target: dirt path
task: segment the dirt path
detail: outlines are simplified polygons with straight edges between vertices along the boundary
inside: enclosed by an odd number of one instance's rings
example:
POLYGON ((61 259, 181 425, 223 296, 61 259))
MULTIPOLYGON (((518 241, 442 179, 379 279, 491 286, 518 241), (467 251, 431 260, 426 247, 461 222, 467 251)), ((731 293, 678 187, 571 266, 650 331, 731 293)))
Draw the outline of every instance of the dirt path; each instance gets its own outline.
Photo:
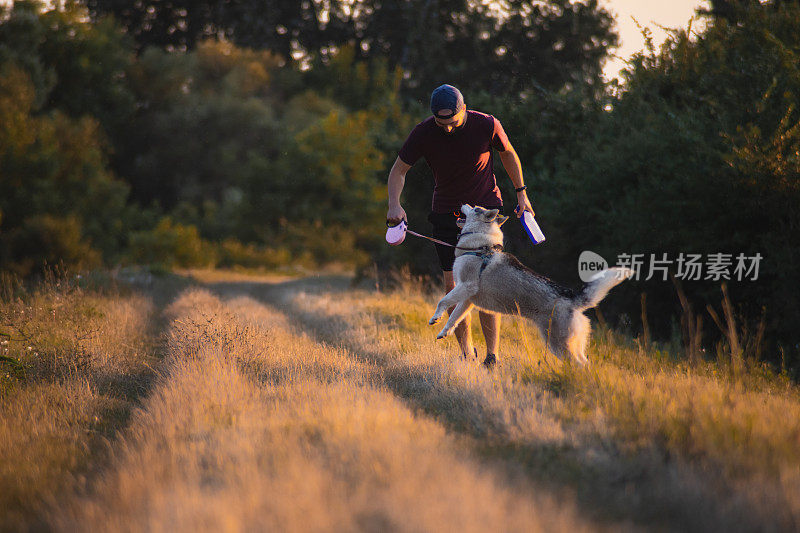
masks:
POLYGON ((778 482, 753 475, 741 483, 707 460, 693 462, 671 456, 656 442, 633 448, 610 415, 623 416, 586 397, 601 377, 615 387, 617 380, 652 379, 653 368, 636 373, 627 367, 644 363, 604 363, 605 372, 576 375, 544 355, 539 342, 511 319, 503 323, 501 364, 490 374, 476 362, 459 361, 454 341, 436 343, 427 319, 432 307, 430 298, 411 292, 387 294, 352 289, 348 278, 331 276, 300 279, 213 279, 205 287, 187 290, 168 307, 167 350, 162 372, 121 438, 114 443, 109 464, 86 495, 68 497, 46 521, 56 530, 122 530, 441 531, 679 530, 683 531, 785 529, 795 515, 796 477, 787 469, 778 482))
MULTIPOLYGON (((434 343, 434 330, 426 324, 433 302, 418 295, 386 295, 350 289, 348 279, 320 278, 270 284, 216 283, 211 288, 220 295, 247 294, 283 312, 293 324, 318 342, 343 349, 359 363, 377 367, 382 386, 415 413, 433 421, 456 437, 491 470, 521 474, 541 490, 579 507, 581 515, 592 523, 592 527, 634 528, 634 523, 646 528, 704 531, 721 528, 740 531, 760 530, 767 526, 779 529, 795 522, 797 515, 796 463, 789 466, 786 477, 776 483, 759 473, 739 479, 729 471, 736 462, 688 461, 660 448, 658 429, 654 441, 632 449, 628 437, 619 440, 615 421, 608 419, 608 411, 577 412, 594 404, 575 397, 588 391, 570 391, 569 370, 546 357, 540 340, 529 338, 520 325, 506 319, 501 352, 509 354, 491 375, 475 362, 459 362, 455 342, 434 343)), ((611 364, 610 375, 634 392, 661 372, 656 366, 637 374, 611 364)), ((719 383, 687 384, 699 397, 720 387, 719 383)), ((680 388, 673 390, 667 372, 661 385, 666 391, 652 391, 654 398, 662 394, 685 394, 680 388)), ((685 431, 698 431, 699 420, 689 419, 687 429, 675 428, 678 438, 685 431)), ((705 428, 711 432, 741 431, 738 420, 729 428, 705 428)), ((640 436, 633 434, 633 440, 651 438, 646 427, 640 436)), ((626 401, 640 393, 626 391, 620 395, 626 401)), ((605 373, 592 375, 588 381, 607 379, 605 373)), ((774 408, 780 416, 782 398, 774 408)))
MULTIPOLYGON (((399 377, 386 375, 387 367, 378 363, 379 351, 366 355, 322 341, 297 322, 295 313, 285 313, 283 294, 300 296, 316 282, 276 285, 265 291, 278 298, 271 302, 241 294, 254 287, 214 287, 217 296, 206 290, 187 291, 170 306, 169 348, 164 372, 113 452, 112 466, 101 476, 92 494, 71 501, 49 521, 58 530, 247 530, 356 530, 573 531, 602 529, 604 525, 583 517, 569 496, 542 489, 505 462, 483 457, 471 438, 449 431, 446 424, 409 404, 390 383, 399 377)), ((471 402, 469 391, 462 399, 443 397, 444 402, 471 402)), ((342 335, 341 324, 329 324, 342 335)), ((476 373, 470 379, 486 381, 476 373)))

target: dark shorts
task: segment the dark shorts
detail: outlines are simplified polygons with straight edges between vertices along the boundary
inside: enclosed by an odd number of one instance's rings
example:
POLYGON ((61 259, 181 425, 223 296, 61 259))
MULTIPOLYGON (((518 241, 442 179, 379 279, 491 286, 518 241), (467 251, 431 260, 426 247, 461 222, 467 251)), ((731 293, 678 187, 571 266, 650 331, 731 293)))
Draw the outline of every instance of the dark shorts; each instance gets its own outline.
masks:
MULTIPOLYGON (((444 213, 437 213, 431 212, 428 217, 428 221, 433 225, 432 236, 437 239, 451 244, 455 246, 461 229, 456 225, 456 221, 459 216, 463 216, 460 212, 444 213)), ((439 260, 440 266, 443 271, 452 271, 455 257, 455 248, 435 243, 436 250, 439 260)), ((502 215, 503 210, 502 206, 487 206, 486 209, 499 209, 502 215)))

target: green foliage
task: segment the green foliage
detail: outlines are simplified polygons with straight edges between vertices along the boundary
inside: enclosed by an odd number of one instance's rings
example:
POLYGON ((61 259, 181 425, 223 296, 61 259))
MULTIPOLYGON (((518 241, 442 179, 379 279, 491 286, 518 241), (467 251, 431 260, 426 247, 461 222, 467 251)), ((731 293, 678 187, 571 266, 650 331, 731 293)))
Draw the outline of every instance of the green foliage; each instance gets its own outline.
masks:
POLYGON ((385 187, 376 178, 379 171, 383 170, 383 155, 376 149, 368 134, 372 116, 366 112, 359 112, 343 117, 334 112, 296 135, 297 164, 306 171, 297 177, 295 185, 306 193, 299 196, 295 209, 300 218, 320 218, 353 226, 358 222, 368 224, 376 222, 384 208, 386 193, 385 187))
POLYGON ((39 2, 15 2, 13 9, 0 22, 0 64, 4 65, 13 64, 26 72, 33 86, 33 99, 28 106, 38 108, 45 103, 56 82, 55 72, 44 63, 40 56, 40 45, 46 38, 46 27, 42 24, 39 13, 41 7, 39 2))
POLYGON ((44 214, 27 217, 22 225, 5 233, 2 241, 9 259, 4 262, 6 268, 17 275, 24 276, 40 271, 47 265, 62 265, 66 268, 76 271, 98 267, 102 262, 101 254, 86 240, 80 220, 74 215, 63 217, 44 214))
POLYGON ((132 184, 134 197, 145 204, 157 201, 163 208, 172 209, 182 201, 202 207, 204 202, 220 200, 231 190, 241 186, 241 176, 245 175, 253 160, 278 151, 282 135, 274 118, 273 101, 265 96, 271 71, 276 68, 276 59, 270 54, 237 49, 226 43, 207 42, 190 54, 171 54, 152 49, 143 55, 133 74, 134 85, 144 108, 135 121, 118 158, 120 173, 132 184))
POLYGON ((354 45, 345 45, 334 55, 323 60, 318 58, 313 67, 305 74, 304 79, 306 85, 353 110, 366 109, 384 110, 392 106, 396 106, 398 93, 402 79, 402 71, 399 67, 391 68, 385 57, 372 58, 366 61, 360 60, 354 45))
POLYGON ((169 217, 165 217, 151 230, 132 233, 130 239, 130 260, 135 263, 161 266, 165 268, 215 266, 217 261, 213 246, 201 239, 197 228, 173 222, 169 217))
MULTIPOLYGON (((355 251, 376 244, 375 227, 381 227, 385 209, 384 158, 368 134, 372 116, 364 112, 349 114, 332 111, 326 117, 318 118, 286 142, 286 153, 272 160, 263 160, 250 177, 246 189, 252 210, 247 217, 266 243, 279 243, 290 248, 297 257, 305 251, 322 262, 332 260, 350 262, 363 260, 364 254, 355 251)), ((312 103, 318 101, 315 96, 307 94, 312 103)))
POLYGON ((74 117, 90 115, 97 120, 110 135, 116 136, 125 128, 134 112, 135 102, 127 77, 127 73, 134 59, 130 42, 119 27, 109 17, 92 24, 87 23, 85 9, 68 8, 63 10, 49 10, 40 17, 40 22, 45 29, 46 38, 42 40, 39 49, 41 60, 54 74, 55 83, 46 103, 48 109, 57 109, 74 117))
POLYGON ((13 63, 27 72, 34 86, 36 97, 34 108, 48 110, 57 109, 73 117, 90 115, 100 122, 107 131, 115 132, 126 123, 134 110, 134 100, 125 74, 133 59, 131 44, 119 27, 107 18, 93 24, 87 23, 87 11, 71 1, 65 8, 45 10, 40 2, 15 2, 9 17, 0 24, 0 64, 13 63))
POLYGON ((301 65, 328 63, 347 47, 368 63, 375 60, 386 61, 390 72, 399 67, 406 73, 406 88, 414 98, 426 97, 432 87, 447 79, 470 91, 487 90, 494 94, 532 93, 537 86, 555 89, 579 82, 591 82, 599 85, 602 61, 617 41, 610 14, 600 7, 597 1, 551 0, 544 2, 519 0, 497 3, 472 0, 366 0, 355 3, 345 0, 334 0, 322 3, 283 0, 270 2, 267 10, 261 0, 243 0, 232 3, 219 0, 187 1, 85 0, 95 18, 108 13, 116 16, 143 48, 151 45, 172 50, 189 50, 207 38, 221 34, 241 46, 270 49, 288 60, 294 59, 301 65))
POLYGON ((146 104, 136 120, 119 159, 127 162, 120 172, 133 184, 133 195, 141 202, 160 206, 170 211, 178 223, 196 226, 204 239, 221 240, 228 237, 266 247, 289 250, 294 258, 310 256, 316 261, 360 262, 367 256, 362 251, 376 245, 380 236, 373 229, 382 225, 385 203, 386 149, 395 150, 400 137, 394 126, 401 122, 404 130, 412 124, 400 110, 396 90, 383 85, 390 75, 381 64, 366 70, 346 55, 332 67, 351 82, 331 91, 310 74, 303 86, 316 88, 288 96, 283 90, 294 82, 273 54, 240 49, 228 43, 208 41, 186 54, 167 53, 152 49, 143 53, 132 76, 137 93, 146 104), (372 107, 369 111, 357 110, 361 96, 372 95, 364 104, 372 107))
MULTIPOLYGON (((635 57, 626 73, 626 84, 612 100, 610 110, 594 122, 594 132, 583 141, 581 151, 566 161, 556 177, 563 192, 556 205, 562 232, 570 237, 569 246, 562 248, 561 264, 573 264, 580 250, 593 249, 613 262, 619 253, 666 253, 674 260, 679 253, 726 253, 764 256, 758 280, 731 284, 732 299, 741 303, 739 311, 753 324, 766 307, 768 336, 774 343, 796 344, 800 309, 795 299, 785 298, 786 290, 800 283, 795 265, 800 257, 799 241, 788 238, 800 229, 800 158, 800 114, 797 109, 800 86, 796 56, 800 50, 800 6, 793 2, 738 6, 735 24, 722 17, 711 22, 707 30, 695 38, 679 31, 659 50, 635 57)), ((641 283, 621 287, 620 295, 628 295, 627 307, 635 310, 640 291, 648 291, 651 314, 661 318, 655 328, 665 335, 669 324, 663 319, 677 307, 670 283, 641 283)), ((718 282, 704 281, 686 285, 690 298, 717 305, 718 282)))
POLYGON ((287 248, 270 248, 257 246, 253 244, 244 244, 234 239, 229 238, 220 243, 218 251, 219 260, 218 267, 242 267, 252 269, 276 269, 290 264, 294 259, 287 248))
POLYGON ((118 248, 118 239, 122 238, 119 217, 124 208, 127 187, 108 174, 103 137, 95 120, 88 117, 74 120, 57 111, 44 115, 34 115, 35 89, 26 73, 12 64, 0 66, 0 210, 3 214, 0 236, 0 268, 11 270, 26 276, 49 262, 65 261, 69 267, 78 268, 98 263, 96 248, 109 254, 118 248))

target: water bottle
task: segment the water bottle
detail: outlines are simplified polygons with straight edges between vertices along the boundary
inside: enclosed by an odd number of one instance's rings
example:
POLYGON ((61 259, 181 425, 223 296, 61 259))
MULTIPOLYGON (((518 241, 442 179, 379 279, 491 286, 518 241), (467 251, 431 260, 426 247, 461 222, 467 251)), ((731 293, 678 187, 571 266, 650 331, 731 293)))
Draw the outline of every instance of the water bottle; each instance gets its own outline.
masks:
POLYGON ((526 210, 520 220, 526 233, 534 244, 534 245, 542 243, 545 239, 544 235, 531 212, 526 210))

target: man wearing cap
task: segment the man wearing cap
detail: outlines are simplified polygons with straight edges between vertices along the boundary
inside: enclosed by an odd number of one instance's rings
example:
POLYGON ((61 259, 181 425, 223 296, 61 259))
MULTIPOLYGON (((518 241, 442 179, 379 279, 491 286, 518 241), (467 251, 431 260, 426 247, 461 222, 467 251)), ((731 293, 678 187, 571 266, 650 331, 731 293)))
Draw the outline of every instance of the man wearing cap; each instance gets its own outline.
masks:
MULTIPOLYGON (((502 209, 502 199, 493 170, 492 147, 498 151, 502 163, 516 190, 518 207, 515 211, 520 218, 525 210, 534 213, 527 197, 519 158, 510 143, 499 121, 490 115, 466 109, 461 91, 450 85, 442 85, 434 90, 431 96, 431 116, 417 125, 410 134, 401 149, 388 177, 388 206, 387 219, 390 224, 397 224, 406 219, 406 213, 399 203, 407 171, 423 156, 433 172, 435 184, 431 212, 428 218, 433 226, 433 236, 438 239, 456 245, 459 229, 455 224, 463 204, 502 209)), ((488 367, 494 366, 499 342, 500 315, 479 311, 479 317, 487 348, 487 354, 483 364, 488 367)), ((454 248, 436 244, 436 249, 448 293, 455 285, 453 277, 454 248)), ((454 330, 464 357, 474 354, 470 332, 470 315, 454 330)))

